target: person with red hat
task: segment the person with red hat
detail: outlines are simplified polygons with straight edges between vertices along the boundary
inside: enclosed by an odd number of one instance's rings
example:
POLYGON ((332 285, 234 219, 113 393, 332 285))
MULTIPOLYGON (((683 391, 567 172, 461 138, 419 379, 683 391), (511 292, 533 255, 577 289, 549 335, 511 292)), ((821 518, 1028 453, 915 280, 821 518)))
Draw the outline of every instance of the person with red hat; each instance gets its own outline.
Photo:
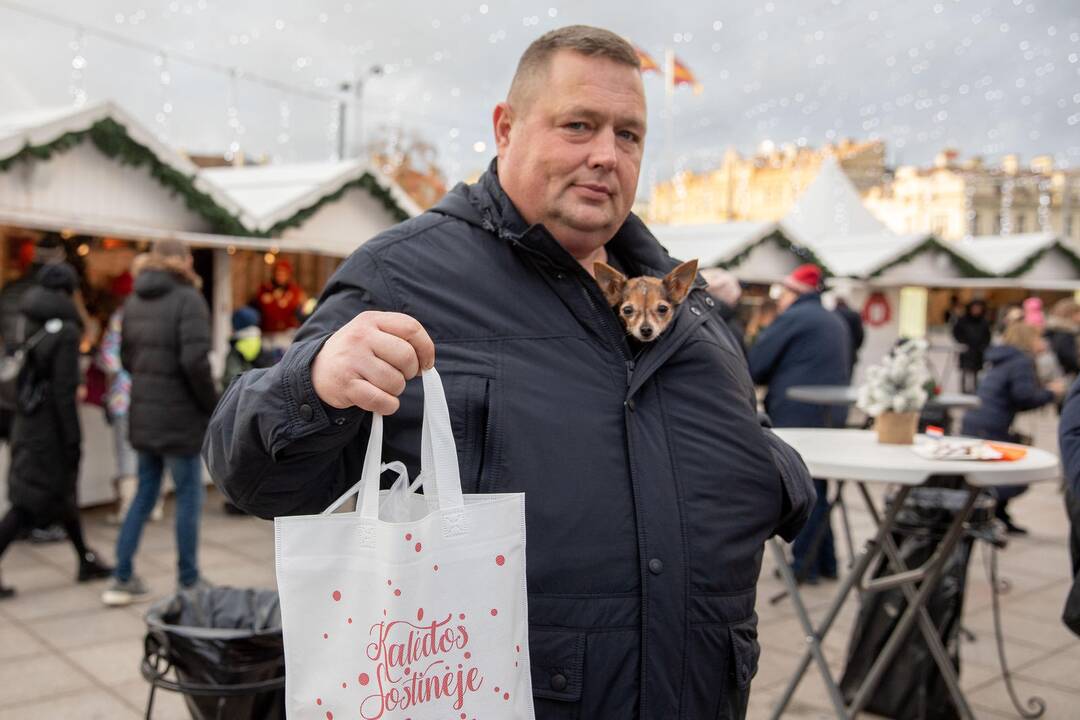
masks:
POLYGON ((299 311, 306 300, 306 295, 293 276, 293 267, 287 259, 278 259, 274 266, 271 280, 261 284, 251 305, 258 310, 261 318, 261 329, 268 347, 282 350, 290 344, 295 330, 300 326, 299 311))
MULTIPOLYGON (((750 349, 748 360, 754 383, 768 387, 764 408, 775 427, 842 427, 846 417, 845 408, 826 408, 789 399, 786 394, 789 388, 799 385, 846 385, 849 381, 850 334, 842 319, 822 306, 822 269, 815 264, 805 264, 796 268, 784 279, 777 303, 780 314, 759 336, 750 349)), ((815 479, 817 501, 806 525, 793 543, 794 566, 797 576, 811 583, 822 577, 833 580, 838 575, 832 532, 829 523, 825 480, 815 479), (815 544, 819 547, 815 558, 808 557, 815 544), (815 542, 820 532, 825 534, 815 542)))

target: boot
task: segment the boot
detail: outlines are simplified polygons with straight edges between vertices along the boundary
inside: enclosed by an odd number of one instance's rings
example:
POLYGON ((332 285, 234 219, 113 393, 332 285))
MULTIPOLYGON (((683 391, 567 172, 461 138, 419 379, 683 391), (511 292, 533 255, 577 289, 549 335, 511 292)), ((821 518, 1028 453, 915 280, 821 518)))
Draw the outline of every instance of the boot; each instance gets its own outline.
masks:
POLYGON ((1027 529, 1017 525, 1013 522, 1011 517, 1008 512, 1004 503, 999 502, 995 509, 995 515, 997 519, 1001 521, 1004 525, 1008 534, 1022 536, 1030 534, 1027 529))
POLYGON ((103 563, 94 551, 87 551, 80 561, 77 579, 79 583, 111 577, 113 573, 113 568, 103 563))

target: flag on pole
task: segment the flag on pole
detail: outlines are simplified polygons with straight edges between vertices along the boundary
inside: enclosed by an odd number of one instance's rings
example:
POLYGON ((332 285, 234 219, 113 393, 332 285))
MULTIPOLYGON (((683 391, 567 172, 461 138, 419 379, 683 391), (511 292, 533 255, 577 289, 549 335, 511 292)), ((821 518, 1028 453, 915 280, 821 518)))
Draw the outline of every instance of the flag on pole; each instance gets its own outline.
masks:
POLYGON ((673 58, 672 81, 673 86, 688 85, 692 88, 695 95, 700 95, 703 89, 701 84, 687 66, 676 57, 673 58))
POLYGON ((642 74, 650 72, 660 72, 660 68, 651 56, 636 45, 633 46, 640 62, 640 70, 642 74))

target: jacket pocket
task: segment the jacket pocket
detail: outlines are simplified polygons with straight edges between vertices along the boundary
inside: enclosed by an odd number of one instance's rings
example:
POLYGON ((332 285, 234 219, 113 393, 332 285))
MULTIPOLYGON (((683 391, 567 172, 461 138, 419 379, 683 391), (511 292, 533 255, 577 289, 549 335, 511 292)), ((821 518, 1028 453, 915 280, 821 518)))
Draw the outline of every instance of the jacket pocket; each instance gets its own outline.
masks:
POLYGON ((530 648, 530 667, 536 716, 545 720, 577 720, 580 715, 580 704, 582 696, 586 637, 583 632, 563 630, 550 630, 532 629, 529 636, 530 648))
POLYGON ((490 409, 491 379, 479 375, 463 374, 452 374, 444 378, 451 423, 458 454, 463 491, 467 493, 483 492, 488 483, 483 480, 486 474, 490 474, 490 468, 486 467, 491 440, 490 409))
POLYGON ((731 647, 730 669, 726 684, 728 688, 717 712, 717 720, 740 719, 745 717, 749 700, 751 681, 757 672, 760 654, 760 648, 755 618, 748 621, 732 625, 728 628, 731 647))

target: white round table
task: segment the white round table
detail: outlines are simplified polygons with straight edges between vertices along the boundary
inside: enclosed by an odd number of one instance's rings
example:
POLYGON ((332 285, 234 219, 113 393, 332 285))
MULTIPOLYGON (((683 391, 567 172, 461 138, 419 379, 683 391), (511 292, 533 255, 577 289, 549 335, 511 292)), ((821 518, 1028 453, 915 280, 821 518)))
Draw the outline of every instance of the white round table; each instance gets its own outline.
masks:
MULTIPOLYGON (((820 625, 812 624, 784 550, 776 538, 771 541, 784 581, 807 639, 807 649, 774 710, 773 719, 781 718, 801 679, 813 661, 818 667, 838 718, 856 717, 876 688, 908 633, 918 626, 962 719, 970 720, 974 718, 944 646, 926 610, 930 595, 940 580, 947 560, 963 536, 965 525, 982 490, 1000 485, 1024 485, 1060 478, 1060 463, 1057 455, 1035 448, 1026 448, 1026 457, 1015 461, 974 461, 930 460, 917 455, 910 446, 880 444, 874 431, 836 429, 784 428, 773 432, 799 452, 813 477, 856 482, 878 529, 854 563, 820 625), (822 650, 822 643, 850 592, 857 586, 864 592, 875 592, 901 586, 908 604, 849 704, 838 688, 822 650), (957 511, 932 556, 919 568, 906 568, 891 537, 899 511, 911 491, 932 477, 942 475, 962 476, 965 481, 963 510, 957 511), (874 482, 899 486, 889 508, 880 517, 865 486, 874 482), (877 558, 887 556, 894 574, 864 580, 877 558)), ((917 440, 930 443, 934 440, 920 436, 917 440)))
MULTIPOLYGON (((1060 462, 1056 455, 1037 448, 1026 447, 1026 457, 1015 461, 978 461, 928 460, 914 453, 910 446, 880 444, 874 431, 859 430, 798 428, 780 428, 773 431, 799 452, 813 477, 867 482, 921 485, 932 475, 963 475, 969 484, 978 487, 1015 484, 1028 484, 1060 478, 1060 462)), ((917 441, 934 442, 920 435, 917 441)))

